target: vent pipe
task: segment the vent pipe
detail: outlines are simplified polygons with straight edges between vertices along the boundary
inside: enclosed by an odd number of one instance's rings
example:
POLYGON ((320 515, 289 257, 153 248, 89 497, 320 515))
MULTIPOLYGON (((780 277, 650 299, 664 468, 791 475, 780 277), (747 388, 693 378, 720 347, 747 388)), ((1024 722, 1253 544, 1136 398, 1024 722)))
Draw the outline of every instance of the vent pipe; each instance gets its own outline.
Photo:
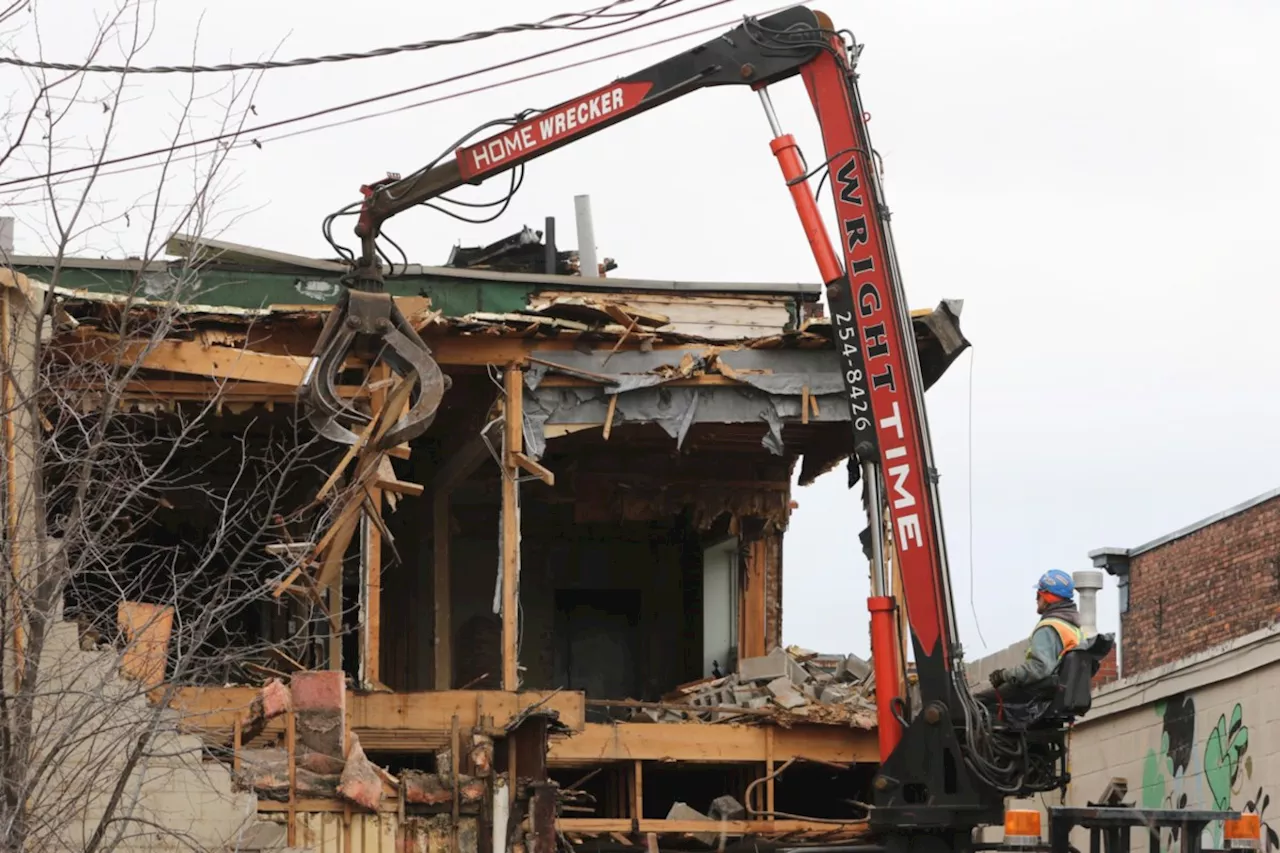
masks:
POLYGON ((588 278, 599 278, 599 264, 597 258, 596 247, 589 195, 578 195, 574 198, 576 217, 580 276, 588 278))

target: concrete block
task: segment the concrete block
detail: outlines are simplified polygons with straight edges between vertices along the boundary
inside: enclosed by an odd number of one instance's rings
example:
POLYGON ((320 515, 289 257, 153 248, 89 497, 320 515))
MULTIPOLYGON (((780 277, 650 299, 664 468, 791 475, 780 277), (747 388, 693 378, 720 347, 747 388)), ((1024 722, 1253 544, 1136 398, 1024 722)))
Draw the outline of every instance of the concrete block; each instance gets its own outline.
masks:
POLYGON ((745 820, 747 816, 745 807, 740 802, 730 795, 723 795, 713 800, 709 806, 708 813, 711 818, 717 820, 745 820))
POLYGON ((773 697, 773 701, 785 708, 794 708, 807 704, 805 697, 795 687, 788 676, 782 676, 770 682, 767 686, 768 691, 773 697))
POLYGON ((797 688, 802 688, 811 681, 808 671, 803 665, 788 655, 786 659, 787 676, 797 688))
POLYGON ((871 674, 872 670, 870 663, 853 654, 849 654, 837 665, 837 678, 844 680, 861 681, 865 679, 871 674))
MULTIPOLYGON (((669 820, 706 821, 713 830, 715 825, 710 818, 682 802, 675 802, 665 818, 669 820)), ((719 832, 712 831, 707 833, 695 833, 694 838, 708 846, 715 846, 719 839, 719 832)))
POLYGON ((831 684, 823 687, 819 696, 820 701, 826 704, 837 704, 842 703, 852 698, 853 693, 847 686, 836 684, 831 684))
POLYGON ((739 663, 738 673, 739 681, 747 682, 771 681, 779 677, 787 675, 787 664, 791 657, 781 648, 775 648, 771 653, 765 656, 742 659, 739 663))

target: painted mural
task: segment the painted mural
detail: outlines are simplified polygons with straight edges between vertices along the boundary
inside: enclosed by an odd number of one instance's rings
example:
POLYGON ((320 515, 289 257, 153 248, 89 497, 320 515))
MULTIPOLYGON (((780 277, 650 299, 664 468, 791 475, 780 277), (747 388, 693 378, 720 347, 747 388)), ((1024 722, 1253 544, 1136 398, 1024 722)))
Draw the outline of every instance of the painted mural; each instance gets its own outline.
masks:
MULTIPOLYGON (((1259 813, 1263 824, 1265 853, 1280 851, 1280 835, 1266 822, 1270 797, 1262 788, 1253 786, 1253 759, 1248 753, 1249 735, 1242 705, 1237 701, 1229 713, 1220 714, 1216 720, 1197 717, 1194 696, 1183 692, 1153 705, 1154 712, 1161 721, 1158 744, 1148 750, 1144 759, 1141 801, 1145 808, 1185 808, 1236 809, 1259 813)), ((1202 841, 1202 846, 1221 848, 1223 827, 1216 823, 1206 828, 1202 841)), ((1178 842, 1178 829, 1164 831, 1161 840, 1163 850, 1175 849, 1178 842)))

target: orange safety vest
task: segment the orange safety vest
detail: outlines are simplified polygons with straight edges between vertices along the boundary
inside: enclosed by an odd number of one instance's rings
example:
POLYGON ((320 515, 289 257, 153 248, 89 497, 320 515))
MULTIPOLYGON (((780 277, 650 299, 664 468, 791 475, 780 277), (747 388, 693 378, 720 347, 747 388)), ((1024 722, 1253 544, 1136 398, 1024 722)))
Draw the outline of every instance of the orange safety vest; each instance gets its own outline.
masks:
MULTIPOLYGON (((1057 633, 1062 643, 1063 648, 1058 657, 1059 661, 1069 651, 1079 645, 1083 638, 1083 633, 1081 629, 1064 620, 1052 617, 1046 617, 1039 621, 1032 633, 1042 627, 1052 627, 1057 633)), ((1032 658, 1032 652, 1029 646, 1026 655, 1027 659, 1032 658)))

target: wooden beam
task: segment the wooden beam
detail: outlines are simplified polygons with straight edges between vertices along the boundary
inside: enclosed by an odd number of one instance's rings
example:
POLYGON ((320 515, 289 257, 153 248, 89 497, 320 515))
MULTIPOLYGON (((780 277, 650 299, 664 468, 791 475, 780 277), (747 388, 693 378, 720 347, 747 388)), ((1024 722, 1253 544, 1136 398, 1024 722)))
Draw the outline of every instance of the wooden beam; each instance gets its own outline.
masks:
MULTIPOLYGON (((638 821, 638 832, 662 834, 710 834, 745 835, 807 833, 838 834, 861 834, 867 831, 867 821, 852 820, 844 823, 800 820, 737 820, 733 821, 649 819, 638 821)), ((599 835, 616 832, 631 833, 635 826, 630 819, 606 818, 558 818, 556 827, 564 832, 599 835)))
MULTIPOLYGON (((560 722, 571 731, 582 732, 585 726, 585 696, 579 691, 532 691, 513 693, 499 691, 448 690, 398 693, 348 693, 346 698, 351 726, 367 749, 378 749, 377 744, 407 744, 409 751, 422 751, 422 745, 433 743, 432 750, 447 744, 453 715, 457 714, 463 728, 468 731, 481 725, 481 716, 492 718, 493 734, 503 732, 508 724, 534 706, 556 712, 560 722)), ((257 687, 191 687, 177 689, 170 705, 179 715, 178 726, 188 731, 225 732, 229 739, 236 719, 244 716, 260 693, 257 687)), ((278 718, 267 725, 265 733, 269 736, 283 731, 283 723, 278 718)))
POLYGON ((539 478, 548 486, 555 486, 555 477, 554 473, 522 452, 509 454, 508 463, 511 467, 518 467, 539 478))
POLYGON ((520 560, 519 529, 519 487, 516 479, 518 470, 511 460, 523 451, 523 412, 522 407, 523 371, 511 363, 504 374, 504 464, 502 474, 502 540, 501 544, 502 574, 501 600, 502 604, 501 654, 502 662, 502 685, 504 690, 515 691, 518 687, 517 635, 518 631, 518 576, 520 560))
POLYGON ((777 550, 773 547, 775 536, 764 536, 748 543, 744 567, 743 581, 740 590, 739 656, 744 657, 757 657, 767 654, 765 630, 766 616, 766 590, 772 554, 777 550))
POLYGON ((425 487, 420 484, 404 481, 397 479, 390 479, 378 478, 375 482, 376 486, 380 489, 398 494, 406 495, 414 497, 420 497, 425 491, 425 487))
MULTIPOLYGON (((381 684, 380 672, 381 584, 382 560, 381 554, 382 532, 371 524, 367 526, 362 580, 365 600, 365 618, 362 623, 362 650, 364 683, 370 685, 381 684)), ((374 487, 368 493, 373 507, 372 511, 380 516, 382 511, 382 491, 374 487)))
POLYGON ((488 446, 480 436, 476 435, 468 440, 463 446, 451 454, 448 461, 436 472, 429 487, 434 494, 451 492, 462 482, 487 458, 492 458, 488 446))
POLYGON ((197 342, 167 340, 151 343, 143 341, 126 343, 122 347, 115 338, 94 336, 86 340, 86 348, 95 359, 138 365, 146 368, 205 377, 250 381, 297 387, 311 361, 311 357, 267 354, 244 348, 218 345, 205 345, 197 342))
MULTIPOLYGON (((147 378, 133 380, 125 385, 121 393, 125 399, 181 399, 202 401, 216 398, 244 402, 262 401, 291 402, 296 401, 298 390, 297 386, 274 383, 225 379, 158 379, 147 378)), ((334 387, 340 397, 346 399, 361 399, 369 396, 368 387, 353 385, 339 385, 334 387)), ((101 386, 87 383, 73 384, 68 387, 74 390, 101 390, 101 386)))
MULTIPOLYGON (((729 377, 718 374, 704 374, 697 376, 670 380, 653 387, 743 387, 745 383, 729 377)), ((575 376, 568 376, 556 374, 548 374, 541 379, 538 387, 603 387, 606 383, 602 381, 575 376)))
POLYGON ((443 691, 452 688, 451 565, 450 550, 451 536, 450 513, 450 499, 448 490, 435 491, 433 502, 433 527, 434 545, 433 568, 433 623, 434 681, 436 690, 443 691))
MULTIPOLYGON (((493 364, 523 363, 531 354, 575 350, 577 342, 568 336, 562 339, 503 337, 484 335, 433 335, 423 337, 432 350, 432 357, 442 366, 467 366, 482 367, 493 364)), ((655 340, 651 342, 653 350, 683 350, 692 348, 686 343, 673 343, 655 340)), ((619 351, 640 351, 640 339, 636 338, 619 351)), ((598 353, 602 356, 608 355, 609 349, 599 349, 598 353)))
POLYGON ((710 726, 703 723, 618 723, 614 724, 587 724, 582 733, 552 740, 548 755, 549 764, 560 767, 587 766, 607 762, 632 761, 680 761, 710 763, 765 763, 770 757, 776 762, 797 758, 836 763, 878 762, 878 746, 875 731, 837 726, 805 725, 773 729, 771 750, 767 742, 769 726, 726 723, 710 726))

